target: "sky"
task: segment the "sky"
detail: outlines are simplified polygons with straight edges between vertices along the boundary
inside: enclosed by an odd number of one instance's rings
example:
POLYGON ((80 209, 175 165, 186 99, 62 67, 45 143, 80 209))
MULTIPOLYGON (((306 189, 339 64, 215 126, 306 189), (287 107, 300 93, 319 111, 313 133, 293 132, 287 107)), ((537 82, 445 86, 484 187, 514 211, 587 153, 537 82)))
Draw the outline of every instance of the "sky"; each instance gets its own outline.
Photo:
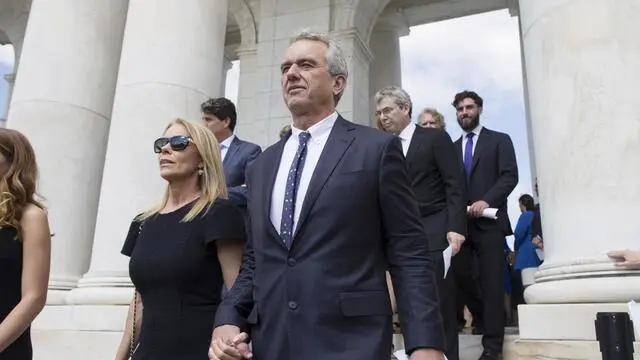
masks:
MULTIPOLYGON (((457 139, 461 134, 451 102, 455 93, 464 90, 475 90, 484 100, 484 111, 480 122, 489 128, 507 133, 511 136, 517 156, 520 182, 509 197, 509 216, 514 228, 519 214, 517 200, 519 196, 532 191, 523 93, 518 21, 516 17, 511 17, 506 9, 472 16, 412 27, 409 35, 400 39, 402 66, 402 84, 412 97, 415 117, 425 107, 435 107, 446 116, 447 130, 453 139, 457 139)), ((227 76, 226 96, 235 102, 238 93, 239 64, 235 61, 227 76)), ((13 51, 10 46, 0 46, 0 75, 11 72, 13 65, 13 51)), ((7 93, 7 83, 0 78, 0 117, 4 116, 7 93)))

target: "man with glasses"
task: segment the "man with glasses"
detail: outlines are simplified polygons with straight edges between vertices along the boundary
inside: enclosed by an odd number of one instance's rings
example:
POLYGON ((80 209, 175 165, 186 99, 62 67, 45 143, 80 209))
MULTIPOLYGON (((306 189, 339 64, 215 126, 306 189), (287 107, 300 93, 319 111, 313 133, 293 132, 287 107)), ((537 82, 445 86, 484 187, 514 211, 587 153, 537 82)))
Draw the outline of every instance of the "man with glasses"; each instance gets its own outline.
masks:
POLYGON ((376 111, 375 115, 383 131, 393 134, 400 139, 411 183, 417 200, 422 221, 428 236, 426 240, 430 255, 436 267, 435 276, 437 280, 440 299, 440 310, 443 320, 445 335, 445 354, 449 360, 459 360, 458 339, 455 300, 456 289, 453 275, 444 276, 444 261, 442 252, 450 245, 453 250, 453 255, 457 253, 464 241, 467 229, 466 218, 466 197, 464 193, 464 177, 462 167, 457 158, 457 153, 449 136, 445 131, 435 128, 424 128, 416 126, 411 120, 412 104, 409 94, 399 87, 391 86, 379 90, 375 95, 376 111))

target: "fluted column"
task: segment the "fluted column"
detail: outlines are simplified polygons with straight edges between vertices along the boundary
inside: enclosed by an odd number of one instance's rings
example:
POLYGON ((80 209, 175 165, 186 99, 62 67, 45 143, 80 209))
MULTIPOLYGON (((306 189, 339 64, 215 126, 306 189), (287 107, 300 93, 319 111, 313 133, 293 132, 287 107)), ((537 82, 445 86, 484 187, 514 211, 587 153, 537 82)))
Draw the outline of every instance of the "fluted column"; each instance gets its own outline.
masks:
POLYGON ((373 60, 370 65, 369 74, 369 83, 370 111, 369 115, 371 120, 371 124, 375 126, 375 119, 373 115, 375 111, 375 103, 373 99, 375 92, 386 86, 402 86, 402 79, 399 37, 409 35, 409 29, 400 13, 394 13, 382 16, 375 25, 370 37, 369 46, 373 56, 373 60))
POLYGON ((61 0, 57 1, 34 1, 31 8, 27 29, 21 51, 21 59, 8 115, 8 127, 21 131, 29 138, 36 152, 40 173, 39 191, 46 199, 45 203, 48 207, 51 230, 55 235, 52 241, 52 258, 48 303, 63 303, 67 291, 76 286, 77 281, 88 268, 91 250, 103 166, 126 13, 127 0, 86 0, 80 1, 61 0))
POLYGON ((152 149, 153 140, 162 134, 166 125, 177 117, 200 121, 200 104, 220 90, 227 15, 227 0, 130 0, 106 159, 90 268, 72 294, 72 302, 84 304, 125 304, 130 301, 131 289, 128 274, 128 259, 120 251, 131 220, 137 214, 155 204, 162 196, 164 184, 159 175, 156 157, 152 149))
POLYGON ((220 84, 220 88, 219 92, 220 96, 228 97, 226 93, 226 88, 227 76, 229 71, 233 66, 232 61, 234 60, 225 52, 223 59, 221 73, 220 84))
POLYGON ((624 303, 640 295, 640 272, 617 270, 605 254, 612 249, 640 249, 640 222, 637 218, 637 208, 640 203, 640 161, 634 160, 640 152, 640 123, 635 96, 640 79, 640 70, 635 59, 640 58, 640 30, 638 1, 520 0, 520 11, 532 131, 538 175, 545 242, 545 261, 536 277, 536 283, 527 289, 525 296, 529 305, 521 307, 520 334, 525 339, 595 340, 593 320, 597 311, 616 309, 624 310, 624 303))
POLYGON ((259 142, 260 139, 254 134, 255 124, 255 112, 260 111, 256 106, 258 74, 258 62, 257 51, 255 45, 250 47, 241 47, 236 52, 239 59, 239 70, 238 93, 237 101, 238 121, 235 132, 245 139, 252 141, 259 142))

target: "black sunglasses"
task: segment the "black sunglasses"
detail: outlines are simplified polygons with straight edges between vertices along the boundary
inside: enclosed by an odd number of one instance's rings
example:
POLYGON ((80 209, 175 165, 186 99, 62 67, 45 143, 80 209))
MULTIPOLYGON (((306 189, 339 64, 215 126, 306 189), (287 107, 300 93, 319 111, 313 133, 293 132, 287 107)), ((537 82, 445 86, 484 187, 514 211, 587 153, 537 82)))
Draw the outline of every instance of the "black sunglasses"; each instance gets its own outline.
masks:
POLYGON ((154 141, 154 153, 161 153, 163 147, 169 144, 173 151, 180 151, 185 150, 192 141, 191 137, 185 136, 175 136, 171 137, 161 137, 154 141))

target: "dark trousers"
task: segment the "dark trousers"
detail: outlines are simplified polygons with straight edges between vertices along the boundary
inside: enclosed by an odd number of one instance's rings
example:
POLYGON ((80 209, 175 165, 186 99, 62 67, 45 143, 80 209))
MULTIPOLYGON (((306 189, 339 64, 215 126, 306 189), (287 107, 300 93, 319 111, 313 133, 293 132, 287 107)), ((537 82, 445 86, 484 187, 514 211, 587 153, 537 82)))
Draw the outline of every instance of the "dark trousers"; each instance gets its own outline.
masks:
MULTIPOLYGON (((465 252, 471 252, 469 256, 476 255, 478 263, 478 272, 480 283, 480 292, 482 304, 482 329, 483 336, 482 340, 483 348, 493 352, 502 353, 504 337, 505 314, 504 309, 504 272, 506 260, 504 256, 504 233, 498 229, 480 229, 472 224, 469 228, 468 238, 463 246, 465 252)), ((462 258, 458 260, 455 265, 468 266, 472 264, 462 258)), ((472 273, 472 269, 462 270, 462 274, 472 273)), ((465 281, 469 281, 468 277, 465 281)))
POLYGON ((442 251, 435 251, 430 254, 436 266, 436 277, 440 303, 440 310, 443 321, 443 325, 445 334, 445 349, 444 353, 449 360, 459 360, 459 346, 457 326, 456 305, 456 286, 453 271, 453 266, 450 268, 446 278, 443 278, 444 270, 444 263, 442 251))
POLYGON ((464 308, 466 305, 473 318, 472 326, 481 332, 482 330, 482 316, 483 308, 482 304, 477 261, 477 256, 473 251, 471 246, 463 246, 458 254, 452 259, 452 269, 456 284, 456 307, 458 326, 463 328, 465 324, 464 313, 464 308))

